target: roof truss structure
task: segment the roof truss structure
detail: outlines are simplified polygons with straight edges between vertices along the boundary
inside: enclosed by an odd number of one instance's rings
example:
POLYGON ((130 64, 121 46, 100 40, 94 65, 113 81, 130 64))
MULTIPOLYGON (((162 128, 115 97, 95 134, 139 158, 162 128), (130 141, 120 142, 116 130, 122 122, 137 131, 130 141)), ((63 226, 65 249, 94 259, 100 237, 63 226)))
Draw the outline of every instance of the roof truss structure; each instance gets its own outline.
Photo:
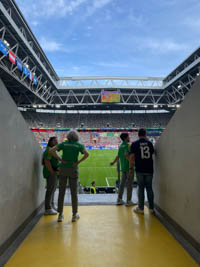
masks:
POLYGON ((0 77, 4 82, 10 93, 18 106, 25 107, 32 106, 36 104, 43 104, 51 106, 59 105, 65 108, 70 107, 82 106, 89 107, 103 107, 106 105, 101 102, 101 95, 103 90, 112 91, 119 91, 121 96, 121 101, 112 106, 116 108, 121 106, 133 109, 138 107, 149 106, 162 106, 175 105, 183 101, 185 96, 195 81, 200 72, 200 48, 197 49, 174 70, 165 78, 155 77, 65 77, 59 78, 25 20, 22 14, 14 1, 10 0, 2 0, 0 3, 0 40, 9 44, 9 51, 13 52, 20 59, 22 63, 28 66, 29 70, 37 76, 37 85, 33 84, 22 71, 20 72, 16 65, 9 61, 7 57, 0 52, 0 77))

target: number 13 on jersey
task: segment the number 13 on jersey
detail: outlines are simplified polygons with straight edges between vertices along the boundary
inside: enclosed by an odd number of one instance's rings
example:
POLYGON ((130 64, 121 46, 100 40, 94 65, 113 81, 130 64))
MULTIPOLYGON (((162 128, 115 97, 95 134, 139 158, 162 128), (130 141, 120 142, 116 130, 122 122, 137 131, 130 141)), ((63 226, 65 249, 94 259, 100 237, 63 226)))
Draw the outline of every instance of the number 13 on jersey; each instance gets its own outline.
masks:
POLYGON ((150 148, 147 144, 146 146, 140 146, 141 154, 141 158, 144 159, 149 159, 151 156, 150 152, 150 148))

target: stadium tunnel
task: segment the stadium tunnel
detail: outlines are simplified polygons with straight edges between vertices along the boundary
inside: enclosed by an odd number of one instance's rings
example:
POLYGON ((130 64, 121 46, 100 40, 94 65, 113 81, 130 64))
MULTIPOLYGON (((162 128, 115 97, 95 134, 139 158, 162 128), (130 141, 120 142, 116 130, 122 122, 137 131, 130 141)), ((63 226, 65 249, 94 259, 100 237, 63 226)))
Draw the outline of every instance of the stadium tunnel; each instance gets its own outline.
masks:
POLYGON ((1 216, 0 229, 0 266, 35 266, 123 266, 141 267, 145 266, 172 267, 188 267, 199 266, 200 262, 200 197, 199 193, 200 183, 200 166, 199 162, 200 140, 200 127, 199 120, 200 108, 199 104, 200 94, 200 80, 199 77, 186 97, 180 108, 173 117, 156 145, 156 152, 154 186, 156 209, 156 216, 151 216, 146 208, 144 216, 134 214, 131 208, 111 206, 80 206, 81 219, 76 224, 72 224, 70 220, 71 207, 65 207, 65 220, 62 224, 58 224, 55 217, 43 217, 44 192, 45 188, 41 170, 41 149, 30 131, 18 109, 1 80, 0 81, 0 128, 1 138, 0 161, 1 176, 0 199, 0 212, 1 216))

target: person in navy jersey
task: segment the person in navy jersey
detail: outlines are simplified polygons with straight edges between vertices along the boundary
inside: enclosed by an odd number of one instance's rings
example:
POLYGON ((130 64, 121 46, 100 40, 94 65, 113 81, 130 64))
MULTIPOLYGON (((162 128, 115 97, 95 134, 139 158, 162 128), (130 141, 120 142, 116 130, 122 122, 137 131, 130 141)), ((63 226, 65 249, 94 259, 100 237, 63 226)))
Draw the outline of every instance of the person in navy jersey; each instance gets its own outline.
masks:
POLYGON ((153 214, 154 210, 154 195, 152 187, 153 171, 153 160, 154 148, 152 142, 150 142, 147 138, 146 130, 144 129, 140 129, 138 133, 138 135, 139 139, 131 144, 130 154, 129 161, 130 159, 129 168, 129 173, 132 174, 133 170, 133 166, 135 165, 137 181, 138 185, 138 198, 139 202, 138 206, 133 209, 137 213, 144 214, 144 192, 145 188, 146 188, 149 205, 149 209, 153 214))

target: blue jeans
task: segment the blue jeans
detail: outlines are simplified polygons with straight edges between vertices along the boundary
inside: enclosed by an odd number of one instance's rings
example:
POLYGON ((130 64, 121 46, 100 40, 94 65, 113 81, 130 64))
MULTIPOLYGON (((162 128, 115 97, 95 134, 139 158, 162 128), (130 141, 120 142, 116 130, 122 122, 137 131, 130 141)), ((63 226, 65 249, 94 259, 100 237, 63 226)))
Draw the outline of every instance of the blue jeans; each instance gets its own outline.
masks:
POLYGON ((138 186, 139 187, 138 194, 139 205, 138 205, 141 210, 145 209, 144 208, 144 189, 146 188, 149 205, 150 210, 151 209, 154 209, 154 195, 152 187, 152 184, 153 174, 149 173, 141 173, 137 172, 136 174, 138 186))

